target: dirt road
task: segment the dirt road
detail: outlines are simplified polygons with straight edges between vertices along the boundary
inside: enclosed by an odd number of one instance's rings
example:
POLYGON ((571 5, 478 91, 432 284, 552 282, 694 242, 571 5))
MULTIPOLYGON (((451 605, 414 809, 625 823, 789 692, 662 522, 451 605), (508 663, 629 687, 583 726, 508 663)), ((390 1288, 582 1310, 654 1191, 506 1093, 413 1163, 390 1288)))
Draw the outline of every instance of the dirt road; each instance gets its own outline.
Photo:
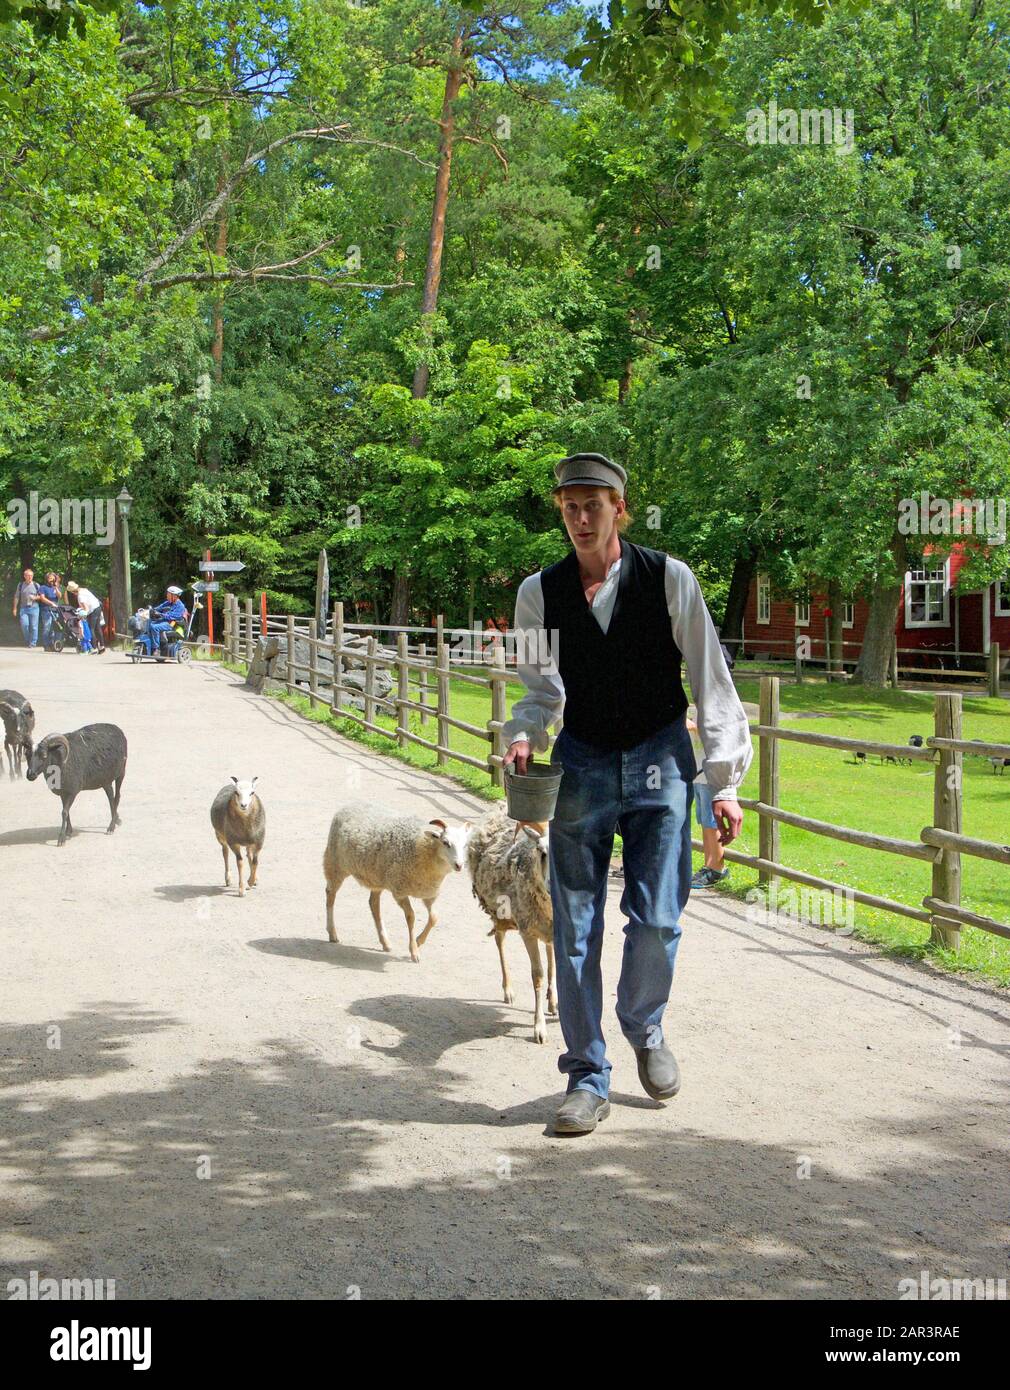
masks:
POLYGON ((904 1277, 1006 1277, 1010 999, 1001 991, 891 960, 815 926, 750 922, 745 908, 697 893, 688 911, 666 1031, 683 1066, 683 1092, 665 1108, 644 1097, 611 1010, 621 947, 620 881, 612 887, 604 961, 615 1105, 596 1135, 568 1141, 548 1136, 547 1122, 561 1096, 556 1019, 545 1048, 534 1045, 526 953, 512 941, 517 1004, 501 1004, 495 947, 463 874, 445 883, 439 923, 415 966, 395 904, 383 899, 394 954, 379 951, 363 888, 348 883, 337 900, 341 945, 326 942, 320 859, 332 811, 347 795, 460 820, 486 806, 442 779, 384 759, 245 691, 234 675, 201 666, 132 667, 123 659, 2 650, 0 684, 25 691, 37 706, 40 735, 106 719, 122 725, 131 745, 118 832, 108 838, 105 795, 85 794, 74 809, 75 838, 57 850, 58 800, 41 784, 0 782, 0 1080, 0 1290, 15 1276, 115 1278, 118 1297, 360 1297, 897 1298, 904 1277), (258 775, 269 823, 258 888, 242 900, 221 886, 221 856, 208 822, 210 800, 229 775, 258 775))

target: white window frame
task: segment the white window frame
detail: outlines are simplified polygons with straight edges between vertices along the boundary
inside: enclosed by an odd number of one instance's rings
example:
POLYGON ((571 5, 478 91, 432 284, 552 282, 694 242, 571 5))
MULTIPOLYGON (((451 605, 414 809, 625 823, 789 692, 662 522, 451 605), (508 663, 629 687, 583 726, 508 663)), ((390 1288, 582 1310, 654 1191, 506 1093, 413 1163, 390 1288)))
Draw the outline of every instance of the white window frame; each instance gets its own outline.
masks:
POLYGON ((771 610, 770 577, 766 574, 759 573, 757 577, 756 620, 758 624, 767 625, 771 623, 771 610))
POLYGON ((843 602, 843 620, 842 625, 843 629, 852 629, 855 625, 855 600, 847 600, 843 602))
POLYGON ((994 616, 1001 617, 1010 617, 1010 576, 1009 576, 995 582, 994 604, 994 616))
POLYGON ((950 628, 950 603, 949 556, 939 565, 930 565, 928 559, 914 571, 906 570, 904 582, 904 624, 907 629, 950 628), (911 615, 913 583, 928 583, 939 584, 941 570, 943 587, 942 610, 942 619, 913 619, 911 615), (913 574, 922 572, 924 579, 914 580, 913 574))
POLYGON ((805 627, 810 625, 811 617, 811 599, 809 595, 803 600, 797 601, 795 605, 795 625, 801 627, 805 627), (806 617, 801 617, 801 611, 804 607, 806 611, 806 617))

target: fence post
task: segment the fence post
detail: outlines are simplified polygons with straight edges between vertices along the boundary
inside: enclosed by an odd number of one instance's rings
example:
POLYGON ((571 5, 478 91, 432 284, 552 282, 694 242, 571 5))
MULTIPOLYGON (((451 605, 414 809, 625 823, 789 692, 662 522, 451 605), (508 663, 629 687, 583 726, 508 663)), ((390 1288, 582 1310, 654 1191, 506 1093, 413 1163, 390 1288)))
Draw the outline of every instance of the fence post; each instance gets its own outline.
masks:
POLYGON ((254 636, 253 602, 250 597, 244 600, 245 622, 245 638, 244 645, 245 661, 250 664, 253 658, 254 636))
MULTIPOLYGON (((502 671, 502 677, 492 676, 491 721, 499 724, 504 723, 506 718, 506 682, 504 678, 505 666, 505 651, 503 645, 494 645, 492 657, 492 663, 495 671, 502 671)), ((491 730, 491 752, 500 757, 505 755, 504 732, 499 726, 491 730)), ((490 763, 492 784, 497 787, 504 787, 504 769, 500 763, 490 763)))
POLYGON ((899 688, 898 661, 898 652, 897 637, 895 634, 892 638, 890 661, 890 671, 892 688, 896 690, 899 688))
POLYGON ((313 617, 309 622, 309 689, 310 709, 315 709, 318 702, 318 620, 313 617))
MULTIPOLYGON (((428 701, 428 673, 426 665, 422 665, 418 673, 418 702, 426 708, 428 701)), ((426 664, 427 654, 427 648, 425 642, 420 642, 418 648, 418 655, 421 662, 426 664)), ((427 729, 428 715, 422 711, 419 716, 422 733, 427 729)))
MULTIPOLYGON (((759 797, 764 804, 775 807, 779 806, 779 739, 768 736, 759 736, 759 797)), ((779 726, 779 677, 763 676, 760 681, 759 723, 763 726, 775 727, 779 726)), ((780 850, 780 822, 761 815, 759 819, 759 857, 778 863, 780 850)), ((766 871, 759 871, 759 883, 777 884, 777 876, 766 871)))
MULTIPOLYGON (((963 756, 960 751, 940 748, 934 774, 934 827, 960 835, 962 831, 962 772, 963 756)), ((960 852, 944 848, 932 868, 932 896, 955 906, 960 906, 961 875, 960 852)), ((962 697, 960 693, 934 695, 934 736, 939 738, 962 739, 962 697)), ((960 924, 955 921, 933 916, 931 928, 931 942, 958 953, 960 945, 960 924)))
POLYGON ((437 671, 437 712, 436 716, 437 728, 436 742, 438 746, 437 757, 437 766, 444 766, 448 760, 445 750, 449 747, 449 725, 446 717, 449 712, 449 656, 448 647, 441 638, 442 626, 442 619, 440 614, 438 620, 439 639, 436 651, 437 671))
POLYGON ((333 608, 332 635, 332 661, 333 683, 331 695, 331 711, 338 714, 340 707, 340 692, 339 688, 342 683, 342 662, 341 649, 343 645, 343 601, 335 601, 333 608))
POLYGON ((989 674, 989 697, 998 699, 1000 695, 1000 644, 996 642, 990 642, 988 674, 989 674))
POLYGON ((222 615, 223 628, 222 633, 222 638, 225 660, 231 660, 231 614, 230 595, 226 595, 223 606, 222 615))
POLYGON ((364 718, 367 725, 374 724, 374 679, 375 667, 374 658, 376 647, 376 639, 373 634, 367 638, 365 662, 364 711, 364 718))
POLYGON ((444 615, 439 612, 436 616, 436 663, 438 660, 438 654, 444 641, 444 615))
POLYGON ((286 618, 286 641, 287 645, 286 658, 286 686, 288 694, 293 694, 295 690, 295 639, 294 616, 289 613, 286 618))
POLYGON ((409 698, 407 658, 407 634, 401 631, 397 636, 397 693, 396 716, 397 745, 405 748, 407 741, 403 733, 408 727, 408 714, 407 707, 403 702, 409 698))

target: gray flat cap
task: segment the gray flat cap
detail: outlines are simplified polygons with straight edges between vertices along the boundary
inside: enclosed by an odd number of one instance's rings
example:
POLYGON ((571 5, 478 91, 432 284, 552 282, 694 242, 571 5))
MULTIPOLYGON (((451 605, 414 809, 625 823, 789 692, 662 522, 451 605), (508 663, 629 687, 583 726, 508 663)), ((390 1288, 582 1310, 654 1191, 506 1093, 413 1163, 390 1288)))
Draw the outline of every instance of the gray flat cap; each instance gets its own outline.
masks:
POLYGON ((578 453, 566 457, 556 464, 554 469, 558 482, 551 492, 557 492, 564 487, 579 485, 614 488, 623 499, 628 474, 624 468, 598 453, 578 453))

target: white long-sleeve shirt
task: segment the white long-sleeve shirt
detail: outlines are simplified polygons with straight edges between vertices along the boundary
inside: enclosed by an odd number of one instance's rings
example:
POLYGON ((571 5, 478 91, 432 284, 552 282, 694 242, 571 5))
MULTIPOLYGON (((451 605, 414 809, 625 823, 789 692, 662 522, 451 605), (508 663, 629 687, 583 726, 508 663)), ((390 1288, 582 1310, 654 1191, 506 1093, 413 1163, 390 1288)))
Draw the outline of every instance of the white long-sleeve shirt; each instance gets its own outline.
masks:
MULTIPOLYGON (((685 562, 666 556, 665 589, 673 639, 683 657, 697 710, 696 720, 705 755, 703 769, 714 800, 734 799, 752 760, 753 750, 748 720, 734 686, 697 578, 685 562)), ((518 634, 519 663, 516 672, 528 692, 513 704, 512 718, 505 723, 504 735, 507 746, 525 738, 536 753, 546 751, 549 745, 548 730, 561 719, 566 696, 557 666, 544 643, 522 638, 524 633, 535 634, 543 629, 544 605, 540 571, 523 580, 517 593, 514 627, 518 634)), ((606 634, 615 605, 622 560, 615 560, 592 601, 591 610, 606 634)))

